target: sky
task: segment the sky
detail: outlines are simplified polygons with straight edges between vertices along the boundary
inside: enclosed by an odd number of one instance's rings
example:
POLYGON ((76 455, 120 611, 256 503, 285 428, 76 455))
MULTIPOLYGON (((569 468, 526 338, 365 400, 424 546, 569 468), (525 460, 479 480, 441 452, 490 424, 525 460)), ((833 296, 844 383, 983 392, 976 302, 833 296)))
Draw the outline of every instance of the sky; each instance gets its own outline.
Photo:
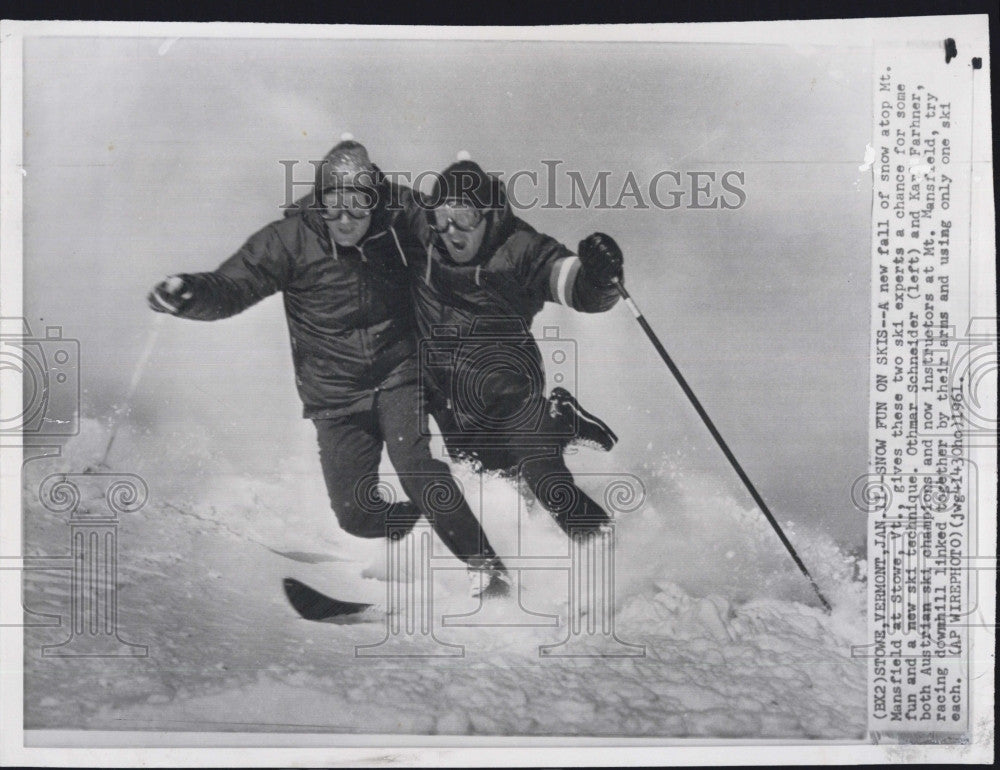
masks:
MULTIPOLYGON (((644 185, 661 171, 742 172, 746 202, 736 210, 533 208, 520 213, 530 224, 571 246, 596 229, 615 236, 625 255, 626 284, 780 521, 805 522, 855 546, 864 540, 864 518, 850 507, 850 484, 866 470, 869 304, 870 177, 859 169, 870 137, 870 65, 865 50, 700 44, 600 43, 34 38, 24 44, 24 308, 32 329, 55 324, 80 342, 85 414, 105 418, 121 402, 154 320, 143 299, 150 286, 169 273, 213 269, 264 224, 281 216, 286 161, 297 161, 300 181, 344 132, 354 133, 384 170, 440 171, 463 149, 492 172, 536 171, 544 181, 547 162, 559 161, 557 200, 569 202, 569 170, 589 181, 605 170, 613 199, 630 173, 644 185)), ((289 456, 315 454, 310 424, 301 419, 281 302, 273 297, 239 316, 213 325, 167 318, 131 408, 132 420, 165 442, 198 430, 229 465, 262 472, 289 456)), ((620 306, 605 315, 585 316, 551 306, 536 320, 536 332, 551 325, 576 346, 577 394, 584 405, 610 423, 622 441, 608 460, 632 469, 642 457, 674 457, 682 468, 715 473, 738 492, 740 484, 627 310, 620 306)))

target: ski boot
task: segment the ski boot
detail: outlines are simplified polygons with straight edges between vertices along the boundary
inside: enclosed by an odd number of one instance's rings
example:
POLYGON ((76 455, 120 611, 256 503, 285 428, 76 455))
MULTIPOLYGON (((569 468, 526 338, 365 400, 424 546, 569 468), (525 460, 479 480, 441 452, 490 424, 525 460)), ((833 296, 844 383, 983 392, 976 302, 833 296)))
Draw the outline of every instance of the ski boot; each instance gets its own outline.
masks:
POLYGON ((503 598, 511 595, 512 581, 504 566, 497 556, 485 559, 479 559, 469 564, 468 573, 470 584, 470 594, 473 598, 486 599, 503 598))
POLYGON ((549 417, 560 423, 575 427, 575 434, 569 443, 582 445, 607 452, 611 450, 619 439, 608 425, 592 414, 583 409, 573 395, 563 387, 554 387, 549 397, 549 417))

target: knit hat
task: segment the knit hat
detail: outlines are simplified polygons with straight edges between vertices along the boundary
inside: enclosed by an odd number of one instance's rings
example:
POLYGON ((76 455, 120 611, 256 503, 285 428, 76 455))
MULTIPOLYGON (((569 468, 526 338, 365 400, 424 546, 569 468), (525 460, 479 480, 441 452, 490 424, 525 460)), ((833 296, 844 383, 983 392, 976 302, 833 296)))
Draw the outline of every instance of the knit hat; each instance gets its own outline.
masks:
POLYGON ((331 189, 350 188, 371 190, 377 187, 381 176, 377 167, 372 163, 364 146, 352 138, 349 134, 345 134, 341 141, 331 149, 317 169, 316 178, 316 188, 317 198, 321 197, 324 192, 331 189))
POLYGON ((461 159, 447 167, 444 172, 436 177, 430 198, 433 205, 438 205, 450 200, 468 202, 480 209, 503 208, 504 198, 501 182, 495 177, 488 174, 476 163, 467 157, 466 153, 460 153, 461 159))

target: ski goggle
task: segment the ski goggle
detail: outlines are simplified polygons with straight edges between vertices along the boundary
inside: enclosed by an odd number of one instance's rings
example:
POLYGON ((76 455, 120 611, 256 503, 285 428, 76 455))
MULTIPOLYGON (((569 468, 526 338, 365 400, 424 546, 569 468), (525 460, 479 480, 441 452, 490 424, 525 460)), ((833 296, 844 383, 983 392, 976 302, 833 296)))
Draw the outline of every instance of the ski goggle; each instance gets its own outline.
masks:
POLYGON ((374 204, 374 196, 366 192, 358 191, 347 194, 341 193, 325 195, 323 201, 324 206, 321 213, 324 219, 331 221, 339 221, 345 212, 351 219, 361 220, 371 215, 374 204))
POLYGON ((431 229, 438 233, 445 233, 452 225, 459 231, 468 232, 473 230, 482 222, 485 215, 483 210, 467 204, 445 204, 433 209, 430 225, 431 229))
POLYGON ((361 220, 371 215, 371 209, 340 208, 328 207, 322 211, 322 217, 326 220, 335 222, 340 220, 343 214, 347 214, 352 220, 361 220))

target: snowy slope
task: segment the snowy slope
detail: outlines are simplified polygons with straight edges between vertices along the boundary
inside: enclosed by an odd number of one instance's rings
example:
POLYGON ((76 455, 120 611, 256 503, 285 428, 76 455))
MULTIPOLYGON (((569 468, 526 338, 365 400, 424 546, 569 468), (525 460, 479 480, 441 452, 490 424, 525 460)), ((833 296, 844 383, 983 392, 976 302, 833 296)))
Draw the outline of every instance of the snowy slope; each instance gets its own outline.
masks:
MULTIPOLYGON (((562 614, 560 627, 436 628, 438 640, 464 648, 462 657, 409 659, 357 657, 354 646, 378 642, 386 633, 378 624, 339 626, 310 623, 295 616, 282 597, 280 579, 288 574, 346 598, 377 599, 384 595, 383 546, 339 534, 316 482, 315 458, 289 458, 289 466, 266 480, 226 472, 207 454, 200 458, 206 477, 199 482, 169 475, 172 459, 146 451, 142 435, 123 435, 121 470, 131 461, 150 481, 150 501, 140 513, 122 516, 119 528, 120 638, 149 646, 147 658, 41 658, 39 647, 66 639, 66 627, 26 629, 25 727, 62 728, 393 733, 856 738, 864 732, 865 661, 850 658, 850 644, 864 644, 863 567, 808 530, 790 533, 836 607, 831 617, 815 607, 808 587, 758 513, 722 492, 719 482, 645 459, 629 469, 646 482, 647 503, 618 521, 616 634, 623 641, 646 646, 645 657, 545 658, 537 648, 566 638, 558 572, 524 572, 524 603, 534 611, 562 614)), ((26 554, 61 555, 68 552, 67 517, 39 505, 38 483, 50 473, 79 471, 97 455, 107 433, 90 420, 59 458, 28 462, 24 478, 26 554)), ((33 571, 25 575, 25 606, 33 612, 67 615, 69 584, 64 573, 33 571)), ((483 480, 487 531, 503 553, 513 545, 502 513, 518 505, 516 489, 500 479, 483 480)), ((472 609, 461 571, 445 571, 435 578, 436 609, 458 613, 472 609)), ((565 539, 543 511, 533 511, 522 534, 534 547, 558 549, 565 539)), ((569 460, 573 469, 599 470, 613 458, 585 451, 569 460)), ((468 490, 481 482, 468 468, 455 470, 468 490)))

